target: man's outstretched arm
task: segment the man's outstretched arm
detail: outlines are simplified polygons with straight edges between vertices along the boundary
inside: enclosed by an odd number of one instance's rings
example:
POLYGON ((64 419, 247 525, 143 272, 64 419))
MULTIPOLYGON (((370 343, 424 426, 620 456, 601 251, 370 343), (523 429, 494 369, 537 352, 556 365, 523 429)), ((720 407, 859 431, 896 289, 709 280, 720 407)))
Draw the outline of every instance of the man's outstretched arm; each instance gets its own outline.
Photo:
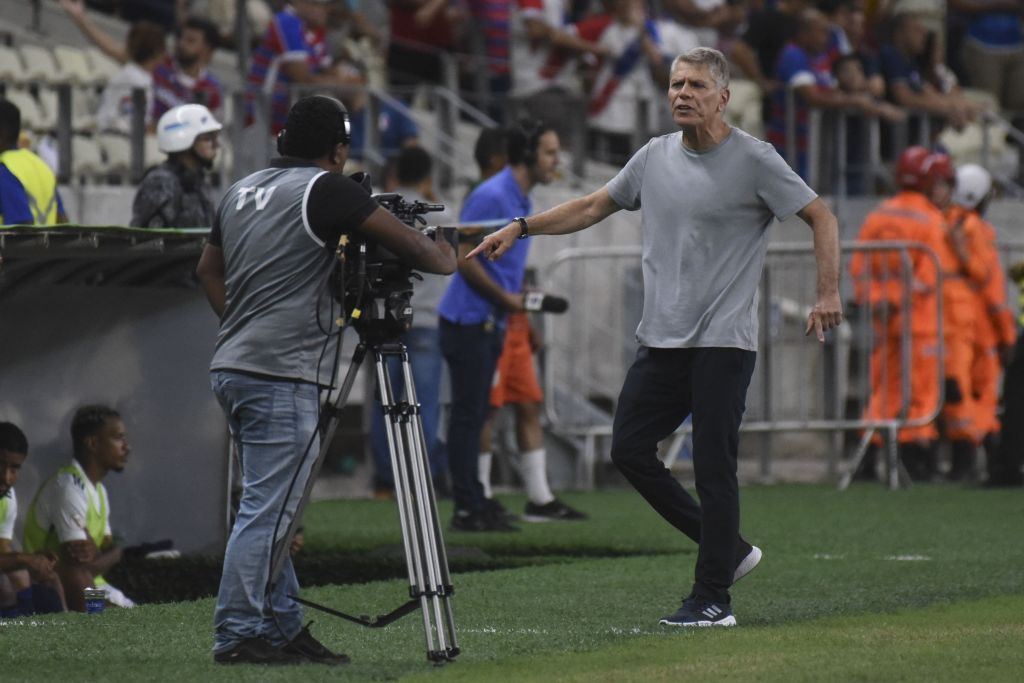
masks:
MULTIPOLYGON (((569 234, 585 229, 599 222, 621 208, 610 197, 606 186, 589 195, 565 202, 541 213, 528 217, 529 236, 569 234)), ((481 244, 467 254, 465 258, 472 258, 482 253, 492 260, 497 259, 515 244, 521 233, 521 227, 518 221, 514 221, 485 238, 481 244)))

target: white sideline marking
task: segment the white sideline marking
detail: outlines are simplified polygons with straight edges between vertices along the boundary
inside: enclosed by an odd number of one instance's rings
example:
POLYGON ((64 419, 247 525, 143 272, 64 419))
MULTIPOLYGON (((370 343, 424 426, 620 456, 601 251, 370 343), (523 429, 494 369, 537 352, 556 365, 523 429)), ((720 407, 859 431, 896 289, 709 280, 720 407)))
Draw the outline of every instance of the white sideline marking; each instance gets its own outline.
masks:
MULTIPOLYGON (((491 627, 486 627, 475 629, 459 629, 459 633, 473 633, 493 635, 548 635, 549 631, 538 629, 510 629, 491 627)), ((613 626, 608 629, 610 633, 617 636, 630 635, 648 635, 662 632, 649 629, 641 629, 640 627, 622 628, 613 626)))
MULTIPOLYGON (((898 555, 891 555, 885 556, 881 559, 888 561, 932 561, 933 558, 929 556, 916 554, 900 554, 898 555)), ((845 559, 845 555, 838 555, 826 553, 815 553, 812 559, 819 560, 841 560, 845 559)))
POLYGON ((459 629, 460 632, 491 634, 514 635, 521 635, 525 634, 534 635, 548 635, 547 630, 533 629, 510 629, 491 627, 485 627, 477 629, 459 629))

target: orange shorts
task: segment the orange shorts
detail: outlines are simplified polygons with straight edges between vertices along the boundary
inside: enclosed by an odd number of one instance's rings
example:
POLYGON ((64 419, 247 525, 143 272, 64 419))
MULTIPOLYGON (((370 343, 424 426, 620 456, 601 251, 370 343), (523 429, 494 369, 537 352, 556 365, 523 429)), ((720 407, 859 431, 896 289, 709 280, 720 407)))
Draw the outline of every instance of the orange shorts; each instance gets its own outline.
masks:
POLYGON ((503 351, 498 361, 490 396, 490 403, 493 408, 499 408, 508 403, 540 403, 543 399, 543 393, 539 384, 533 358, 533 351, 530 344, 530 325, 525 313, 517 313, 509 316, 503 351))

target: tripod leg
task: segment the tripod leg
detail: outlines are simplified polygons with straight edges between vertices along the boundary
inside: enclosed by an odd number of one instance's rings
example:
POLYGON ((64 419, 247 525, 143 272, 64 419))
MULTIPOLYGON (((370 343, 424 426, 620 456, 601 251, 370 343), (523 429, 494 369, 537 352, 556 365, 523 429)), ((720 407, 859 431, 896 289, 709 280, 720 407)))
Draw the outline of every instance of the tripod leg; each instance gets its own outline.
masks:
POLYGON ((433 572, 432 581, 434 588, 433 606, 440 647, 445 658, 452 658, 459 653, 451 601, 453 590, 446 551, 438 515, 435 491, 428 463, 429 459, 421 412, 410 363, 407 354, 403 356, 403 371, 408 403, 413 407, 412 420, 406 425, 409 443, 415 445, 410 454, 416 476, 417 499, 420 509, 421 526, 433 572))
MULTIPOLYGON (((432 658, 435 652, 434 633, 428 599, 430 588, 423 548, 423 539, 418 518, 413 477, 410 467, 409 457, 410 445, 401 424, 407 420, 407 407, 399 404, 394 392, 385 360, 392 352, 374 349, 380 397, 386 419, 385 425, 395 483, 395 490, 407 566, 411 597, 419 599, 421 607, 428 658, 432 658)), ((398 353, 404 359, 405 354, 403 347, 398 353)))

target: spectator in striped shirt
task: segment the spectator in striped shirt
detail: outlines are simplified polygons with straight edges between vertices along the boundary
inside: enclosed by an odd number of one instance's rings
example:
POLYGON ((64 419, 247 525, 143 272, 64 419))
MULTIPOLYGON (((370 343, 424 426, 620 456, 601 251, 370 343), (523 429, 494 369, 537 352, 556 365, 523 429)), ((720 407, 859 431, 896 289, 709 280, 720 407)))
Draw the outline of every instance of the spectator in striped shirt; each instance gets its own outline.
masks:
POLYGON ((155 122, 171 108, 184 104, 202 104, 216 114, 222 105, 222 89, 220 83, 207 69, 218 40, 218 30, 212 22, 198 17, 186 18, 178 32, 173 56, 165 54, 163 32, 149 22, 139 22, 133 26, 123 47, 87 15, 83 0, 61 0, 61 5, 83 34, 103 52, 123 66, 122 72, 108 86, 113 86, 110 97, 105 96, 101 111, 97 114, 101 128, 126 133, 130 129, 131 88, 141 87, 147 90, 147 131, 155 132, 155 122))
POLYGON ((330 6, 335 0, 294 0, 275 15, 258 45, 253 51, 248 78, 247 125, 254 122, 257 92, 269 97, 269 119, 270 133, 275 136, 283 129, 291 101, 290 87, 294 84, 312 84, 328 86, 345 86, 345 81, 333 68, 326 40, 326 27, 330 6))

